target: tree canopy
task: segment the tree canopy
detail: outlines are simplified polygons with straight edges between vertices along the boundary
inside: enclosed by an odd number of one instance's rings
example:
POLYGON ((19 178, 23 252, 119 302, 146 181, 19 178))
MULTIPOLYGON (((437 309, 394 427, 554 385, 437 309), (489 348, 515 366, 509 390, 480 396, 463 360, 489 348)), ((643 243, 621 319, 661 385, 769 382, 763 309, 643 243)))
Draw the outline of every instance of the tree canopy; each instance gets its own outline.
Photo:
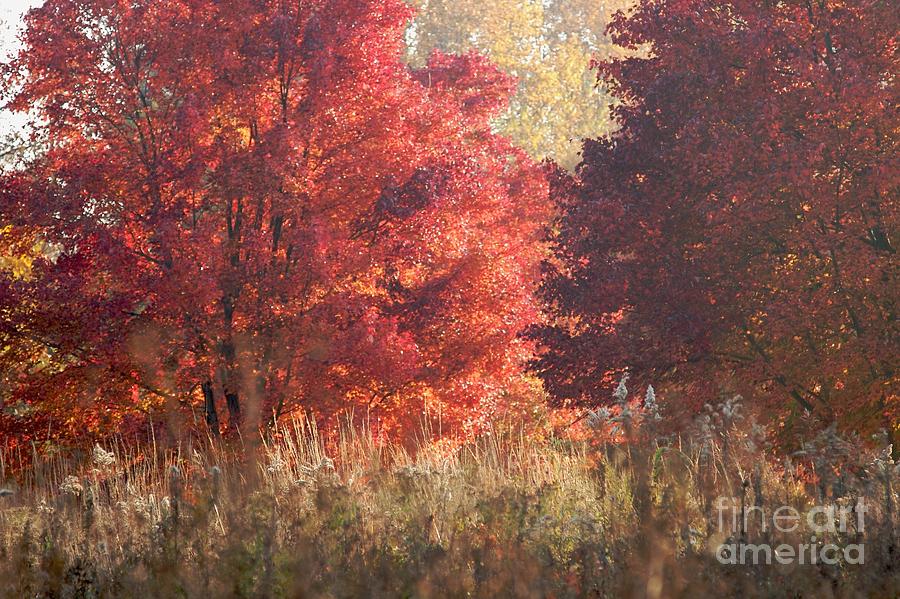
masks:
POLYGON ((589 142, 576 178, 559 180, 554 193, 561 211, 544 293, 556 322, 538 332, 546 351, 537 366, 556 402, 608 402, 614 373, 628 369, 640 381, 666 384, 674 401, 693 409, 726 388, 759 400, 788 432, 805 412, 824 423, 839 422, 856 430, 895 429, 900 417, 898 397, 897 261, 898 181, 897 11, 886 2, 643 1, 631 17, 618 16, 611 27, 614 41, 632 49, 649 48, 649 54, 602 61, 598 73, 622 103, 614 111, 620 129, 610 137, 589 142))
MULTIPOLYGON (((39 429, 62 437, 128 426, 130 415, 154 412, 205 419, 213 430, 263 422, 300 407, 326 420, 350 408, 381 431, 410 430, 421 423, 425 409, 449 430, 471 430, 494 412, 501 393, 516 385, 530 348, 518 333, 540 317, 534 296, 547 202, 543 171, 520 150, 490 131, 489 121, 505 108, 513 82, 481 57, 434 54, 422 68, 410 69, 401 59, 409 7, 399 0, 331 1, 51 0, 28 14, 23 50, 4 70, 13 109, 38 111, 49 144, 44 152, 2 178, 3 244, 21 256, 37 239, 48 249, 33 256, 28 277, 5 277, 0 284, 4 419, 22 440, 39 429)), ((172 428, 186 420, 172 416, 172 428)))

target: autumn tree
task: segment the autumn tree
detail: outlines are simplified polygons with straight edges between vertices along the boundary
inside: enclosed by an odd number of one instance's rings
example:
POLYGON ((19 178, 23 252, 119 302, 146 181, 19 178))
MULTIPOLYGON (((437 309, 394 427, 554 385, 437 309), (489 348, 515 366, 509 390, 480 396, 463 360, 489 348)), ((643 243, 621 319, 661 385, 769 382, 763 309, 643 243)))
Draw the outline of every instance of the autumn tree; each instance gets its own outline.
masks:
POLYGON ((497 128, 536 159, 550 158, 570 169, 577 163, 583 138, 594 137, 609 132, 612 124, 609 112, 611 98, 597 81, 590 65, 592 58, 615 56, 620 52, 604 32, 614 12, 631 6, 633 0, 610 0, 603 2, 588 0, 493 0, 489 2, 470 0, 416 0, 418 13, 408 33, 409 50, 413 64, 423 64, 435 48, 448 52, 463 53, 474 50, 487 56, 504 71, 517 78, 517 88, 508 110, 497 118, 497 128))
POLYGON ((401 0, 232 0, 50 0, 27 15, 21 54, 4 69, 12 109, 37 111, 48 148, 2 180, 0 211, 12 246, 40 241, 48 250, 34 257, 29 277, 3 277, 0 289, 1 360, 6 373, 3 420, 18 436, 112 431, 142 414, 193 414, 216 432, 227 424, 254 426, 301 407, 326 422, 349 408, 385 432, 418 427, 424 412, 439 416, 445 431, 476 428, 498 408, 531 352, 518 333, 539 318, 533 297, 547 194, 543 174, 523 153, 490 132, 490 120, 505 107, 513 82, 479 57, 435 54, 418 70, 401 61, 403 32, 412 12, 401 0))
POLYGON ((629 369, 634 384, 665 384, 682 405, 701 405, 724 387, 753 398, 790 431, 802 414, 862 431, 899 426, 897 299, 898 150, 897 37, 899 14, 890 3, 840 1, 732 2, 644 0, 630 19, 619 15, 612 26, 613 40, 631 49, 645 48, 650 54, 602 62, 598 73, 622 103, 614 112, 621 129, 612 136, 589 142, 576 179, 561 178, 554 191, 562 211, 544 293, 557 321, 540 332, 546 351, 537 366, 556 401, 594 404, 609 401, 614 374, 629 369))

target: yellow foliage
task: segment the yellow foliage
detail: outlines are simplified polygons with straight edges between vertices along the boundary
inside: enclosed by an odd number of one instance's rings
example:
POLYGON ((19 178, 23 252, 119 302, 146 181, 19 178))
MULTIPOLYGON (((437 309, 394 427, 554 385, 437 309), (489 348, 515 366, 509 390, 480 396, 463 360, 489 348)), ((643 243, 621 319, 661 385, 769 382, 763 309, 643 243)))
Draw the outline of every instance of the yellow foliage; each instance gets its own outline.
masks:
POLYGON ((12 227, 0 227, 0 273, 15 279, 28 279, 31 275, 32 268, 34 257, 40 254, 42 250, 42 244, 36 243, 25 251, 17 247, 11 247, 7 237, 12 227))
POLYGON ((509 109, 496 123, 499 130, 536 159, 551 158, 567 168, 576 166, 583 139, 602 136, 610 131, 609 105, 612 100, 596 84, 596 77, 590 66, 592 58, 602 59, 619 53, 606 36, 604 30, 612 14, 631 5, 631 0, 611 0, 607 2, 592 0, 497 0, 490 2, 467 0, 414 0, 419 12, 408 33, 410 63, 421 67, 434 49, 457 54, 475 50, 486 55, 503 71, 518 78, 518 88, 509 109))

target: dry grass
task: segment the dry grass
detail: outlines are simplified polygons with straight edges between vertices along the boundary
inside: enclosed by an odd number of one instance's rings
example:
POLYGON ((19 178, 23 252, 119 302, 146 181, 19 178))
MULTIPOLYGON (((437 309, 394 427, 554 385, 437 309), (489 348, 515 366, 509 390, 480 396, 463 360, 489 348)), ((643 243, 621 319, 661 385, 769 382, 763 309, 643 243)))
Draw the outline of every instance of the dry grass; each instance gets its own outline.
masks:
MULTIPOLYGON (((700 428, 690 438, 659 440, 649 419, 624 422, 619 415, 611 420, 632 441, 625 445, 551 438, 536 440, 523 434, 497 431, 453 450, 426 443, 411 453, 349 429, 328 447, 314 427, 300 419, 259 445, 236 452, 215 446, 176 449, 108 447, 80 460, 41 457, 0 502, 0 597, 541 597, 810 596, 897 597, 900 593, 896 506, 897 471, 893 464, 858 451, 846 456, 821 439, 802 458, 807 469, 819 469, 815 478, 765 459, 754 428, 743 431, 738 421, 700 428), (867 549, 865 565, 722 565, 712 551, 725 539, 716 527, 716 499, 722 495, 742 498, 746 506, 796 506, 801 512, 816 504, 845 504, 862 496, 870 507, 864 531, 852 530, 819 540, 841 546, 863 540, 867 549)), ((754 542, 779 540, 753 526, 735 534, 754 542)))

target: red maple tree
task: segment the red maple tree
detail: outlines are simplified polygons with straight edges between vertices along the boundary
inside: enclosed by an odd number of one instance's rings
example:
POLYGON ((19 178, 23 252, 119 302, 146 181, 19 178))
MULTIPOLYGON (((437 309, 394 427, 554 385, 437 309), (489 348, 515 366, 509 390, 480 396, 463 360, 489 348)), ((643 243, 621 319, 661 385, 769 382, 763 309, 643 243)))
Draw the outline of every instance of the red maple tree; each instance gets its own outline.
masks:
POLYGON ((545 175, 524 154, 490 132, 489 119, 501 110, 514 83, 477 56, 435 56, 425 70, 412 71, 401 61, 402 35, 411 10, 400 0, 140 0, 50 0, 27 15, 23 51, 4 70, 15 110, 36 110, 50 145, 24 168, 4 176, 1 207, 7 248, 24 247, 40 238, 45 248, 27 277, 4 277, 0 286, 4 420, 19 436, 112 431, 135 413, 191 414, 217 431, 228 422, 255 425, 301 407, 326 420, 349 408, 387 431, 417 426, 426 409, 452 431, 476 427, 493 412, 529 357, 529 345, 517 335, 540 316, 533 299, 541 254, 540 231, 547 212, 545 175))
POLYGON ((696 407, 724 390, 742 392, 775 415, 787 418, 785 431, 803 413, 861 431, 886 426, 896 433, 900 415, 898 396, 897 258, 898 188, 898 12, 890 3, 829 0, 777 1, 644 0, 628 15, 620 14, 610 28, 616 42, 634 51, 630 57, 599 63, 599 76, 623 102, 614 110, 621 129, 607 139, 587 142, 578 176, 555 185, 561 212, 544 294, 556 322, 538 331, 546 351, 536 365, 556 402, 608 403, 617 372, 629 369, 638 384, 667 385, 670 399, 696 407))

